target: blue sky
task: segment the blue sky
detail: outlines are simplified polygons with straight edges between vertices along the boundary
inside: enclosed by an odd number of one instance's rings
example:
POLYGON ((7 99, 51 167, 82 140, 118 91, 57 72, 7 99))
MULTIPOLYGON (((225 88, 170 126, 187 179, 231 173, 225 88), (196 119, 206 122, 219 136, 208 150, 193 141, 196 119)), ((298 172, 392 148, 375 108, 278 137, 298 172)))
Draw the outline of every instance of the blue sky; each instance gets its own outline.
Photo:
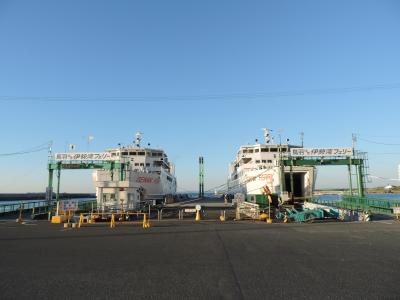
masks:
MULTIPOLYGON (((179 190, 197 190, 198 155, 205 156, 205 190, 225 182, 229 163, 233 158, 239 146, 262 138, 261 127, 282 130, 282 136, 299 143, 299 132, 305 132, 305 145, 311 147, 351 146, 351 133, 359 134, 358 148, 369 152, 371 175, 390 178, 397 177, 397 166, 400 162, 400 146, 375 144, 364 140, 400 145, 399 121, 400 69, 400 5, 398 1, 119 1, 81 1, 0 1, 0 130, 1 154, 30 148, 52 140, 54 151, 64 151, 66 143, 74 143, 80 151, 87 151, 86 136, 93 135, 95 139, 90 146, 90 150, 99 150, 131 142, 137 129, 144 133, 144 142, 164 148, 176 166, 179 190), (120 99, 141 100, 137 101, 111 101, 120 99)), ((48 154, 44 151, 20 156, 1 156, 0 192, 44 191, 47 180, 46 163, 48 154)), ((62 191, 71 192, 93 191, 90 172, 63 172, 62 191)), ((318 187, 344 186, 348 183, 345 168, 329 168, 319 169, 318 187)), ((371 185, 382 185, 390 182, 375 180, 371 185)))

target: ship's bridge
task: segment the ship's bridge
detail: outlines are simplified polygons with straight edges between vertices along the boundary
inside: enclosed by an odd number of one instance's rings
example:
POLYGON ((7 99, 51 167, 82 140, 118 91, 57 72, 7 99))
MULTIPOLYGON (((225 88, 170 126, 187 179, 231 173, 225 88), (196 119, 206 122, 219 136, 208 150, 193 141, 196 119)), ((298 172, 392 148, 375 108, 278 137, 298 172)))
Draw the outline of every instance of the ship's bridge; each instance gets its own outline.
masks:
POLYGON ((157 149, 148 148, 126 147, 114 149, 109 149, 106 151, 111 153, 111 157, 119 158, 120 160, 125 162, 129 162, 131 170, 145 170, 149 172, 158 172, 162 169, 174 175, 174 165, 168 161, 168 157, 163 150, 157 149))

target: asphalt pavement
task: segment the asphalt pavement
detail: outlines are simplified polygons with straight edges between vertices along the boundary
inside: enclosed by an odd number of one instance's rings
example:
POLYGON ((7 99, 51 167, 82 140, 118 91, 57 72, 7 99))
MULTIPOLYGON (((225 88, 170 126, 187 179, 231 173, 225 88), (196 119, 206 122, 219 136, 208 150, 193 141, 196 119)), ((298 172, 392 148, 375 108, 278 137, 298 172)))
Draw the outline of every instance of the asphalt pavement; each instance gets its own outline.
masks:
POLYGON ((152 228, 144 229, 137 223, 118 225, 113 230, 106 224, 86 225, 79 229, 66 229, 61 226, 42 221, 28 222, 24 224, 3 220, 0 224, 0 299, 7 299, 159 299, 355 299, 400 298, 400 222, 386 221, 362 223, 269 224, 249 221, 234 221, 224 222, 212 221, 174 220, 152 221, 152 228))

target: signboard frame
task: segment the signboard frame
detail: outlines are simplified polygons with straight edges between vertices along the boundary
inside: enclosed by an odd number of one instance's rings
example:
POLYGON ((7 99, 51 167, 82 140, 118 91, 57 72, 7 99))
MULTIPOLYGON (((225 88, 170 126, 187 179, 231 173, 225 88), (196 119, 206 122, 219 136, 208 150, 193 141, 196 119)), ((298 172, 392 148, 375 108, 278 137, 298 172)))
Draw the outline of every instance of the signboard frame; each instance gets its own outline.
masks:
POLYGON ((355 154, 353 148, 291 148, 290 151, 290 155, 293 157, 351 157, 355 154))
POLYGON ((112 161, 119 160, 119 156, 112 156, 110 152, 71 152, 67 153, 55 153, 54 156, 54 160, 57 161, 105 161, 103 160, 112 161))

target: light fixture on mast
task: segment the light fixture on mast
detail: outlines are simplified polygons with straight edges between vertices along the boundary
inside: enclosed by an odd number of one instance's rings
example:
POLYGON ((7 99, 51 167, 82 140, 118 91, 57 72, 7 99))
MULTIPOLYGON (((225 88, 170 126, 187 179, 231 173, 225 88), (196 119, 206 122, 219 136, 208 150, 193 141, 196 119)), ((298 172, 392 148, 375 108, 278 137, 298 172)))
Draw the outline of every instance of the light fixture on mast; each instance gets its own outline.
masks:
POLYGON ((136 137, 135 142, 135 146, 138 148, 140 148, 140 143, 142 139, 142 134, 141 132, 137 132, 135 136, 136 137))
POLYGON ((265 142, 266 144, 270 144, 271 140, 271 137, 270 132, 273 131, 267 128, 262 128, 263 132, 264 132, 264 136, 265 142))

